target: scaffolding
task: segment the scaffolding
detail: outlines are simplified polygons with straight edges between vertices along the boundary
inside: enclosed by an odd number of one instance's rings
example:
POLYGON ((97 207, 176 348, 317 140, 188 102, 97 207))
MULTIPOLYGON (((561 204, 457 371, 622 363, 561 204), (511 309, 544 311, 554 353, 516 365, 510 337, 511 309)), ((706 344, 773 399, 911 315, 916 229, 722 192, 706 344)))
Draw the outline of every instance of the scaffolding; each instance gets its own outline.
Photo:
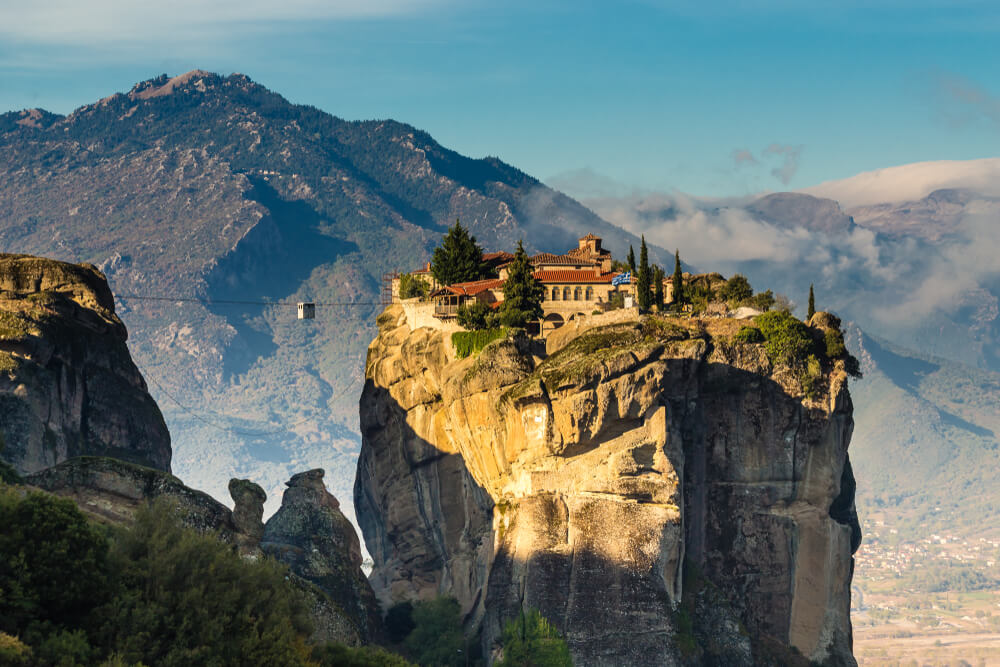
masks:
POLYGON ((381 302, 383 306, 389 305, 398 299, 398 295, 394 289, 395 282, 401 275, 400 271, 384 272, 382 278, 381 302))

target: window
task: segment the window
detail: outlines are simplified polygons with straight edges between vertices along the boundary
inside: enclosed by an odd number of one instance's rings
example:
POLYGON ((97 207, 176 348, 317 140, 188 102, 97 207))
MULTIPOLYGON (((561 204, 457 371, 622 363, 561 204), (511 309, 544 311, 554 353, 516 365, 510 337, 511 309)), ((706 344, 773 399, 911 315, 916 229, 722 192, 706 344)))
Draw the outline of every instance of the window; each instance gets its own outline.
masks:
POLYGON ((563 299, 568 301, 572 299, 571 288, 567 286, 563 288, 563 299))
POLYGON ((588 286, 586 289, 586 301, 590 301, 594 300, 594 290, 592 286, 588 286))
POLYGON ((582 297, 582 291, 581 287, 577 286, 574 290, 574 300, 576 301, 580 301, 582 297))
POLYGON ((552 300, 559 300, 560 296, 560 288, 558 287, 553 287, 552 290, 552 300))

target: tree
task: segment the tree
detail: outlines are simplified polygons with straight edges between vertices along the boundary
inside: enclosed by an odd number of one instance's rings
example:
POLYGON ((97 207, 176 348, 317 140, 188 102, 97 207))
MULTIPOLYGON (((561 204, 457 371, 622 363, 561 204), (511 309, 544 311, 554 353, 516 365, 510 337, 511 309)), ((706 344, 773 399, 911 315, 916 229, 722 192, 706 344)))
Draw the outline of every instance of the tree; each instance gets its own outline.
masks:
POLYGON ((496 663, 497 667, 572 667, 572 662, 566 641, 561 636, 557 629, 551 624, 536 610, 532 609, 527 612, 522 611, 517 617, 505 624, 502 635, 503 659, 496 663))
POLYGON ((523 327, 529 322, 542 318, 543 312, 541 305, 545 291, 543 286, 533 277, 531 264, 523 247, 523 242, 519 241, 515 256, 508 269, 508 275, 503 287, 504 300, 500 307, 500 321, 504 326, 513 327, 523 327))
POLYGON ((488 267, 482 260, 482 249, 478 246, 474 237, 456 220, 455 225, 451 227, 445 235, 440 246, 435 249, 432 259, 431 272, 437 282, 441 285, 447 285, 481 279, 488 275, 488 267))
POLYGON ((404 274, 400 276, 399 289, 399 299, 408 299, 416 297, 426 297, 429 292, 429 285, 422 278, 408 274, 404 274))
POLYGON ((648 311, 652 302, 652 296, 651 287, 652 279, 648 256, 648 251, 643 234, 641 244, 639 264, 636 279, 636 289, 638 305, 640 311, 648 311))
POLYGON ((629 252, 627 258, 628 267, 630 272, 635 273, 636 269, 636 260, 634 250, 630 244, 629 252))
POLYGON ((816 311, 815 308, 815 300, 814 293, 813 284, 810 284, 808 301, 807 316, 807 321, 812 318, 816 311))
POLYGON ((679 309, 680 305, 684 303, 683 290, 683 279, 681 267, 681 263, 679 259, 679 250, 675 250, 675 265, 672 277, 672 282, 673 304, 679 309))
POLYGON ((491 309, 487 304, 477 301, 470 304, 460 306, 457 312, 457 323, 461 326, 468 330, 480 330, 489 328, 493 314, 491 309))
POLYGON ((753 290, 747 278, 741 274, 735 274, 727 281, 720 291, 720 296, 732 305, 737 305, 749 299, 753 296, 753 290))
POLYGON ((431 665, 443 667, 456 667, 467 664, 464 651, 468 649, 464 640, 459 603, 452 597, 439 597, 433 600, 417 602, 413 607, 412 616, 415 627, 406 638, 405 645, 419 665, 431 665))
POLYGON ((663 283, 665 276, 664 270, 657 265, 653 265, 653 302, 661 312, 664 308, 664 294, 663 283))

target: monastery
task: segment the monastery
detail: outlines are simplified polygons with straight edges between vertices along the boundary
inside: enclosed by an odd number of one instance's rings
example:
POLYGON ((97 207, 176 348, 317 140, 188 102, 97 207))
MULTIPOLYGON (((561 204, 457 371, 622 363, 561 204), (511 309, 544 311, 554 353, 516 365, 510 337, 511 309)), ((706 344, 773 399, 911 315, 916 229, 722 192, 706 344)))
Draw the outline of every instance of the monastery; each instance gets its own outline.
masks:
MULTIPOLYGON (((529 258, 535 279, 546 288, 542 305, 544 313, 539 329, 542 334, 557 328, 575 317, 631 304, 634 295, 635 277, 627 273, 612 271, 612 254, 602 247, 602 238, 589 234, 579 239, 578 246, 563 254, 539 253, 529 258)), ((434 304, 433 314, 436 319, 447 321, 456 318, 459 307, 478 301, 496 309, 503 300, 503 286, 514 255, 508 252, 492 252, 483 254, 483 260, 498 274, 497 278, 438 286, 431 273, 430 263, 410 275, 424 279, 431 287, 429 298, 434 304)), ((394 300, 398 298, 398 280, 393 290, 394 300)))

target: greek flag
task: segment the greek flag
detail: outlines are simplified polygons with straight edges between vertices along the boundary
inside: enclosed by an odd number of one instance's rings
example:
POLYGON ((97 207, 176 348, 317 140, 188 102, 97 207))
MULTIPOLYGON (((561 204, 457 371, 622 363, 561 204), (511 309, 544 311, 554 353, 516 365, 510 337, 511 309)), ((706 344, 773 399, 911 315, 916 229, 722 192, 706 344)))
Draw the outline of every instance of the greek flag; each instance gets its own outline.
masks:
POLYGON ((624 284, 631 284, 631 272, 626 272, 614 276, 611 282, 612 286, 616 286, 624 284))

